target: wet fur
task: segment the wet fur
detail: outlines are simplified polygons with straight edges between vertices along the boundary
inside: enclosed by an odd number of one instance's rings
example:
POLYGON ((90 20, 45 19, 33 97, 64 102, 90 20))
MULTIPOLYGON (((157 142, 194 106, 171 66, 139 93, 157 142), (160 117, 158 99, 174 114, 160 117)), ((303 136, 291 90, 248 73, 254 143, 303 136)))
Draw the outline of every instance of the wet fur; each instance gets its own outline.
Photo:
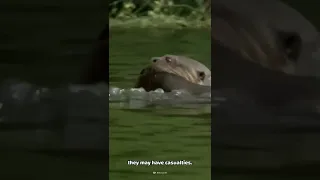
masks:
POLYGON ((231 49, 218 41, 212 41, 212 49, 217 52, 212 54, 212 72, 213 80, 212 89, 218 90, 219 89, 236 89, 237 92, 241 92, 248 95, 253 99, 262 104, 270 106, 270 105, 275 106, 284 105, 293 101, 297 101, 309 99, 318 99, 320 94, 320 79, 313 77, 304 77, 292 75, 279 71, 263 68, 258 64, 251 61, 248 61, 236 51, 231 49))
POLYGON ((142 70, 135 86, 135 88, 139 88, 142 87, 147 91, 155 90, 160 88, 164 90, 166 92, 170 92, 174 90, 180 90, 182 89, 187 91, 192 94, 200 94, 207 93, 211 91, 211 86, 205 86, 194 83, 191 82, 182 77, 172 73, 155 71, 150 65, 142 70))
POLYGON ((206 66, 199 62, 190 58, 184 56, 170 55, 164 55, 164 56, 152 58, 152 62, 150 67, 152 67, 154 71, 161 72, 165 72, 177 75, 193 83, 203 85, 209 85, 204 83, 206 79, 207 78, 211 78, 211 72, 206 66))
POLYGON ((259 171, 269 173, 275 172, 281 174, 288 172, 291 176, 295 169, 300 172, 301 168, 307 169, 306 164, 311 163, 311 165, 318 163, 319 157, 317 151, 313 150, 318 148, 318 140, 320 129, 319 115, 320 91, 320 79, 313 77, 304 77, 288 74, 274 70, 264 68, 255 62, 249 61, 236 50, 229 47, 223 42, 212 40, 212 73, 213 81, 212 88, 213 90, 212 97, 215 97, 215 92, 220 91, 224 96, 226 100, 219 106, 212 109, 212 148, 213 154, 217 157, 212 165, 217 171, 227 169, 228 176, 232 173, 238 173, 238 169, 246 170, 249 174, 259 171), (265 157, 276 157, 273 159, 264 161, 265 157), (258 156, 251 156, 253 152, 258 156))
POLYGON ((261 22, 250 17, 234 12, 223 6, 214 6, 212 10, 212 35, 213 41, 218 41, 229 48, 238 52, 246 59, 259 64, 267 68, 282 71, 288 73, 294 73, 295 69, 294 68, 295 62, 300 55, 301 45, 302 43, 301 38, 298 33, 278 31, 268 26, 267 22, 261 22))

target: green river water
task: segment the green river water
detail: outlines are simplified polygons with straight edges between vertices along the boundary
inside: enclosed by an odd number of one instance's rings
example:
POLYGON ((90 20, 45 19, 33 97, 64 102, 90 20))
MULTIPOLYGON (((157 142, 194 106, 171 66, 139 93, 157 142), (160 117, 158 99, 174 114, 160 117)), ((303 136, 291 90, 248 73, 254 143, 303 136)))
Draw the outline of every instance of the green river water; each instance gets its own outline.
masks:
MULTIPOLYGON (((190 113, 190 110, 151 109, 139 110, 121 110, 110 107, 109 116, 109 124, 110 166, 109 177, 112 179, 146 179, 150 180, 163 179, 173 180, 182 179, 205 179, 209 180, 211 177, 210 169, 211 153, 211 148, 210 144, 211 140, 210 113, 190 113), (145 166, 141 165, 137 166, 127 164, 127 160, 138 161, 178 161, 182 160, 191 161, 193 165, 175 166, 167 166, 157 165, 145 166), (154 175, 153 172, 164 172, 167 174, 158 174, 154 175)), ((154 56, 160 56, 166 54, 178 54, 192 57, 202 62, 210 68, 210 33, 206 30, 187 30, 151 29, 110 29, 111 37, 109 43, 110 62, 109 71, 110 85, 123 88, 128 88, 132 87, 141 69, 149 63, 149 59, 154 56)))

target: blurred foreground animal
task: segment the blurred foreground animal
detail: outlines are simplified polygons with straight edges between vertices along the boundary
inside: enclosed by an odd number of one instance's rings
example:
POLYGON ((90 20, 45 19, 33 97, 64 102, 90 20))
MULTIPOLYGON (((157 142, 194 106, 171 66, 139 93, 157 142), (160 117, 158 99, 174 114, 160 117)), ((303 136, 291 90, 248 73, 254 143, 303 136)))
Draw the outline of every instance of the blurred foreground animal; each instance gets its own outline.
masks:
MULTIPOLYGON (((278 0, 270 0, 266 1, 258 0, 241 0, 237 1, 231 0, 216 0, 212 2, 212 7, 217 7, 222 6, 226 7, 231 11, 241 15, 256 19, 260 23, 267 23, 269 27, 279 32, 292 32, 298 34, 301 38, 301 46, 299 55, 295 64, 295 74, 302 75, 320 76, 320 39, 319 32, 315 26, 305 17, 297 10, 301 10, 304 8, 307 12, 309 6, 311 9, 314 4, 310 3, 302 6, 296 6, 295 9, 289 5, 282 1, 278 0)), ((289 37, 289 42, 291 41, 289 37)))
POLYGON ((291 75, 278 71, 261 67, 259 64, 246 60, 239 52, 229 48, 219 41, 212 41, 212 50, 217 52, 212 54, 212 75, 213 79, 212 90, 212 98, 217 92, 227 100, 212 109, 212 152, 213 158, 212 165, 215 175, 220 178, 233 175, 240 176, 239 171, 243 172, 241 176, 246 177, 258 172, 261 176, 273 174, 280 175, 301 175, 301 169, 305 169, 308 173, 318 173, 318 168, 320 164, 319 145, 318 140, 320 136, 320 113, 319 109, 320 99, 320 79, 313 77, 306 77, 291 75))
MULTIPOLYGON (((292 65, 296 67, 295 61, 290 56, 290 51, 286 51, 286 46, 281 46, 281 38, 277 39, 277 31, 262 24, 258 29, 254 28, 256 24, 248 18, 243 18, 249 20, 248 24, 241 22, 242 16, 229 10, 212 8, 216 13, 213 17, 213 24, 212 57, 212 98, 216 95, 222 96, 225 100, 212 109, 212 152, 214 160, 212 166, 217 177, 231 176, 235 174, 239 175, 239 171, 246 172, 250 174, 259 172, 267 174, 279 173, 283 175, 287 173, 291 175, 295 174, 295 169, 300 172, 307 165, 316 164, 320 165, 320 157, 318 151, 320 146, 318 142, 320 135, 320 113, 319 109, 320 99, 320 78, 296 76, 295 71, 288 72, 285 67, 292 65), (234 45, 232 40, 239 38, 244 47, 234 45), (240 24, 233 23, 232 18, 240 18, 240 24), (266 57, 258 54, 262 52, 269 52, 266 57), (272 43, 264 45, 267 41, 272 43)), ((312 169, 308 168, 308 172, 317 172, 318 168, 312 169)))
MULTIPOLYGON (((298 33, 281 31, 275 29, 271 27, 264 21, 260 22, 259 19, 255 19, 233 11, 222 5, 212 7, 212 35, 213 41, 218 41, 231 49, 236 51, 247 60, 257 63, 267 68, 285 72, 291 74, 295 73, 295 64, 300 54, 302 40, 298 33)), ((215 53, 216 49, 213 49, 213 53, 215 53)))

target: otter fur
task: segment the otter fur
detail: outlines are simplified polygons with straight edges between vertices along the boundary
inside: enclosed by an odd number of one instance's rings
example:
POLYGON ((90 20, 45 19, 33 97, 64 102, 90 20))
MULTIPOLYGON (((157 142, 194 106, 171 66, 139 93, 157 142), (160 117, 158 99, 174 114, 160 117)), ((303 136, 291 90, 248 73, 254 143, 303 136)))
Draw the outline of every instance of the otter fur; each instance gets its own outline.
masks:
POLYGON ((152 66, 148 66, 142 70, 135 86, 136 88, 141 87, 142 87, 147 91, 155 90, 156 89, 160 88, 164 90, 165 92, 169 92, 173 90, 180 90, 182 89, 187 91, 192 94, 197 95, 211 92, 211 86, 207 86, 198 84, 197 83, 193 83, 186 79, 181 76, 172 73, 161 71, 156 71, 152 66))
POLYGON ((182 77, 191 82, 196 84, 205 85, 211 85, 211 71, 203 64, 198 61, 195 60, 188 57, 175 55, 170 55, 169 54, 159 57, 155 57, 151 58, 151 67, 156 71, 161 72, 165 72, 175 74, 182 77))
MULTIPOLYGON (((302 46, 299 57, 297 60, 295 71, 295 74, 300 75, 315 76, 320 76, 319 54, 320 40, 320 35, 318 30, 316 26, 310 22, 310 15, 312 14, 310 10, 304 6, 299 6, 299 3, 291 2, 286 2, 278 0, 270 0, 266 1, 258 0, 242 0, 238 1, 230 0, 216 0, 212 2, 212 6, 219 6, 223 5, 227 7, 231 10, 241 14, 245 14, 246 16, 253 17, 260 22, 266 22, 274 29, 284 32, 295 32, 301 37, 302 41, 302 46)), ((310 3, 310 8, 312 5, 310 3)))
POLYGON ((154 90, 160 88, 167 92, 178 89, 184 89, 194 94, 195 93, 206 92, 210 91, 211 83, 211 72, 206 66, 199 62, 190 58, 184 56, 170 55, 163 55, 165 56, 151 58, 151 64, 149 65, 141 71, 135 86, 137 88, 141 87, 148 91, 154 90))
POLYGON ((285 72, 293 75, 295 71, 295 63, 300 54, 302 41, 300 35, 294 32, 288 32, 277 30, 271 27, 267 22, 244 15, 231 10, 226 7, 221 5, 212 7, 212 41, 218 41, 227 47, 236 51, 248 60, 259 64, 267 68, 285 72))

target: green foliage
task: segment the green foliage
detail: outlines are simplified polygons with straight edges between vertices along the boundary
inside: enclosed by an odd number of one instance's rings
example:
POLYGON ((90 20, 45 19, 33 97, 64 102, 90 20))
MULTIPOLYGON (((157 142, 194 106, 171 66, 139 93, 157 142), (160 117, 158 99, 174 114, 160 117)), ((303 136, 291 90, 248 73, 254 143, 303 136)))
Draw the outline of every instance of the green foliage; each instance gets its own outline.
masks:
POLYGON ((133 0, 119 0, 113 2, 110 6, 112 7, 110 13, 109 22, 111 27, 117 27, 132 28, 130 27, 148 28, 152 27, 157 28, 202 28, 210 28, 211 24, 211 20, 210 13, 205 5, 205 0, 194 0, 194 4, 190 5, 185 2, 178 3, 171 0, 144 0, 142 5, 136 2, 138 1, 133 2, 133 0), (122 6, 118 6, 116 5, 122 2, 122 6))

